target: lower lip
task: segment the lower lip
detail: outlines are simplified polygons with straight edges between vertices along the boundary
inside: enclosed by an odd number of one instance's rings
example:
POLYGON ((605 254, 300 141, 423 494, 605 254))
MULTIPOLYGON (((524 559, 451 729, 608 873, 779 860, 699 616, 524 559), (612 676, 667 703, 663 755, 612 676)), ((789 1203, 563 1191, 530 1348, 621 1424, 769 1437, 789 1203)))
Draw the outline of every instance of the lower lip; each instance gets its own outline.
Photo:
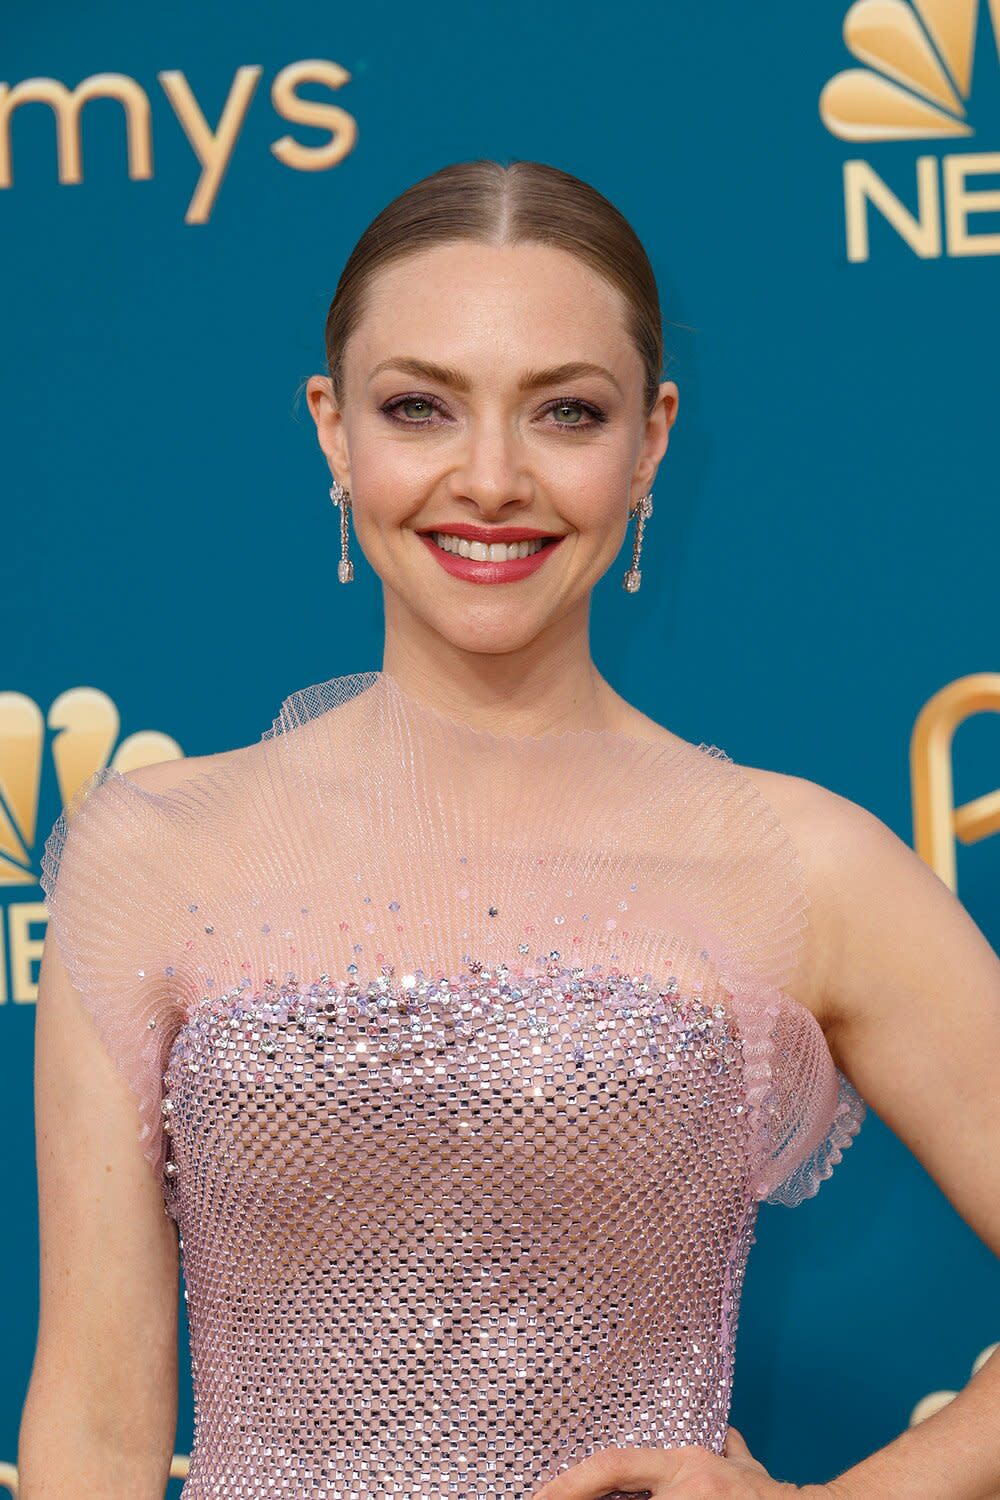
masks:
POLYGON ((481 561, 467 558, 444 550, 435 543, 432 537, 421 534, 420 538, 443 568, 454 576, 473 583, 496 584, 518 581, 536 572, 558 548, 562 541, 561 537, 525 557, 502 562, 481 561))

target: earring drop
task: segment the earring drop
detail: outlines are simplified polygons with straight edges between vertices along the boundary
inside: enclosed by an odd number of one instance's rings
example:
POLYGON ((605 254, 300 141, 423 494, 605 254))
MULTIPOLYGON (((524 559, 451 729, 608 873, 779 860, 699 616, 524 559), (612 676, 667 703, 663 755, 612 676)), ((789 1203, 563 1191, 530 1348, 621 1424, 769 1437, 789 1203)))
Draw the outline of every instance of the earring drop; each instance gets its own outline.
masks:
POLYGON ((338 563, 338 578, 341 583, 350 583, 354 576, 353 562, 348 558, 348 513, 350 506, 350 492, 341 486, 335 477, 330 490, 330 497, 340 510, 341 530, 341 557, 338 563))
POLYGON ((639 498, 634 508, 629 511, 629 519, 637 519, 633 540, 633 549, 631 565, 623 579, 623 586, 628 592, 633 593, 639 590, 641 579, 639 564, 645 522, 652 513, 652 492, 639 498))

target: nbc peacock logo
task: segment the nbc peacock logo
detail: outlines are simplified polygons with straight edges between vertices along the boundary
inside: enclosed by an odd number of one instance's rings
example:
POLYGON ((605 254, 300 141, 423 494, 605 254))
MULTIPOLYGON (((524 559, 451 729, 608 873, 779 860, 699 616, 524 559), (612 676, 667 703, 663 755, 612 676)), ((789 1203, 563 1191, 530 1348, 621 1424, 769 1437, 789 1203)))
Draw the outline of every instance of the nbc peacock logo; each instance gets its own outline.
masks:
POLYGON ((44 905, 37 893, 41 839, 49 829, 39 824, 45 767, 51 762, 60 806, 66 806, 85 780, 108 764, 120 772, 182 756, 183 752, 175 739, 159 731, 143 730, 120 739, 120 712, 110 695, 94 687, 78 686, 59 694, 45 714, 34 699, 17 691, 0 692, 0 883, 7 898, 4 908, 10 976, 3 975, 0 1002, 30 1003, 36 996, 31 972, 42 946, 33 928, 44 921, 44 905))
MULTIPOLYGON (((827 82, 819 98, 820 120, 833 135, 851 142, 878 143, 968 139, 976 134, 968 114, 980 16, 992 29, 1000 80, 1000 0, 902 0, 855 0, 844 18, 843 37, 850 54, 865 66, 840 71, 827 82)), ((964 151, 919 155, 915 163, 915 211, 908 205, 914 196, 912 185, 901 175, 892 187, 865 159, 844 162, 844 188, 847 254, 851 262, 870 259, 868 207, 876 209, 919 258, 1000 255, 1000 234, 978 231, 969 223, 971 215, 1000 211, 1000 190, 975 186, 976 178, 1000 172, 1000 152, 964 151)), ((909 172, 913 160, 906 156, 903 171, 909 172)))

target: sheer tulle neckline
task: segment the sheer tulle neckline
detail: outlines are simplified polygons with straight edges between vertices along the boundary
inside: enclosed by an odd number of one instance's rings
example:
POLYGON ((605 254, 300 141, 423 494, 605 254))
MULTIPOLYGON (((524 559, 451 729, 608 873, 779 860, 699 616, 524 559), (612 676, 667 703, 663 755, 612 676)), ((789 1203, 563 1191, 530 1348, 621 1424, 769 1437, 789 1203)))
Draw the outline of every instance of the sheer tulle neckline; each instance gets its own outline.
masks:
POLYGON ((390 702, 410 721, 480 748, 520 749, 527 754, 532 747, 559 748, 605 744, 670 754, 698 752, 731 761, 731 757, 719 746, 703 741, 696 743, 665 731, 662 739, 605 726, 570 727, 525 734, 490 729, 439 708, 404 686, 396 675, 385 668, 335 676, 287 695, 270 728, 260 737, 265 741, 328 714, 333 708, 369 692, 390 702))

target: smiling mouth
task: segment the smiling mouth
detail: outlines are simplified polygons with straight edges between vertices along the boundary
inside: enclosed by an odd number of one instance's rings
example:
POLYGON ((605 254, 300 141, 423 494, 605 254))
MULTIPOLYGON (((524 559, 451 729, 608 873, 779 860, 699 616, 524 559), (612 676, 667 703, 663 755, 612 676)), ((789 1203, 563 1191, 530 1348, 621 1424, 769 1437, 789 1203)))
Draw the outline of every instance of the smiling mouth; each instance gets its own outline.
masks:
POLYGON ((428 531, 419 534, 432 542, 441 550, 452 556, 465 558, 471 561, 498 562, 512 561, 531 556, 544 548, 552 545, 562 539, 556 536, 537 538, 528 538, 515 542, 500 542, 494 543, 470 540, 446 533, 428 531))

